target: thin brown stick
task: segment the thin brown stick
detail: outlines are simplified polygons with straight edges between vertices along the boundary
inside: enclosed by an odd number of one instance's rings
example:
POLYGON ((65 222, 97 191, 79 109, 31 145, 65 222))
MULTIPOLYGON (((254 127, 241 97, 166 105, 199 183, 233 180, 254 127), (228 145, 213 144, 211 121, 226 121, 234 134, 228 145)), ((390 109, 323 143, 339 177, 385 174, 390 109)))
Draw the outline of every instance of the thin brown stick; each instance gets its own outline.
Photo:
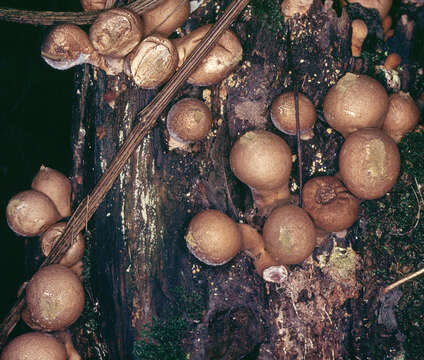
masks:
MULTIPOLYGON (((40 268, 58 262, 69 248, 77 234, 86 226, 87 220, 91 218, 119 175, 127 161, 143 139, 155 124, 157 118, 173 98, 176 93, 225 31, 250 0, 233 0, 219 20, 212 27, 177 72, 158 94, 137 116, 137 123, 112 161, 109 167, 92 191, 78 206, 70 218, 62 235, 52 249, 40 268)), ((17 302, 11 310, 9 314, 0 327, 0 347, 4 345, 8 336, 19 320, 19 315, 24 305, 23 295, 19 295, 17 302)))
POLYGON ((398 286, 423 274, 424 274, 424 268, 421 269, 399 280, 384 288, 384 293, 386 293, 390 291, 398 286))
MULTIPOLYGON (((93 23, 99 14, 105 10, 85 12, 64 12, 42 11, 36 11, 5 8, 0 8, 0 21, 12 22, 16 23, 36 25, 53 25, 65 23, 69 23, 77 25, 85 25, 93 23)), ((123 8, 130 10, 138 14, 141 14, 147 10, 159 4, 162 0, 137 0, 127 5, 123 6, 123 8)))

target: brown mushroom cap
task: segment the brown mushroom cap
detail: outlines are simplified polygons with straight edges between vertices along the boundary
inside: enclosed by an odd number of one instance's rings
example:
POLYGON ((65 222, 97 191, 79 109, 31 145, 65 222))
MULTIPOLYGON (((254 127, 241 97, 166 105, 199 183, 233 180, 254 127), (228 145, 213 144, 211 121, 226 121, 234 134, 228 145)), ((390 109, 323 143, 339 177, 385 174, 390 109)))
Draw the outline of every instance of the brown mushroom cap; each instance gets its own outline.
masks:
POLYGON ((186 21, 190 13, 190 4, 188 0, 163 0, 158 5, 142 14, 144 25, 144 34, 149 35, 155 33, 160 34, 167 37, 186 21))
POLYGON ((284 17, 293 17, 296 15, 306 15, 309 10, 313 2, 313 0, 301 0, 303 1, 295 0, 284 0, 281 4, 281 11, 284 17))
MULTIPOLYGON (((275 127, 286 134, 292 135, 296 135, 296 122, 295 101, 293 92, 285 92, 276 98, 273 103, 271 109, 271 119, 275 127)), ((304 136, 311 133, 316 119, 316 113, 315 108, 311 101, 302 93, 298 93, 299 107, 299 117, 300 133, 304 136)), ((307 137, 311 139, 311 136, 307 137)))
POLYGON ((80 280, 74 272, 63 265, 55 264, 44 267, 35 274, 30 281, 26 289, 26 301, 27 307, 28 325, 38 330, 51 331, 55 331, 62 330, 74 323, 81 314, 84 307, 85 297, 83 287, 80 280))
POLYGON ((17 194, 10 199, 6 209, 6 216, 8 225, 16 234, 29 237, 39 235, 43 232, 50 226, 62 218, 61 217, 52 201, 47 195, 35 190, 27 190, 17 194))
POLYGON ((249 186, 258 190, 273 190, 288 183, 292 165, 290 148, 284 140, 278 136, 270 132, 262 130, 254 130, 246 133, 238 139, 231 149, 230 158, 230 165, 233 172, 238 179, 249 186))
POLYGON ((316 234, 314 225, 306 211, 294 205, 285 205, 274 209, 266 221, 263 228, 263 236, 265 244, 265 248, 271 256, 282 264, 296 264, 301 262, 311 255, 315 246, 316 240, 316 234))
POLYGON ((391 8, 393 1, 394 0, 340 0, 340 1, 343 6, 347 3, 358 3, 362 5, 363 7, 377 10, 381 18, 381 19, 385 18, 388 14, 391 8))
MULTIPOLYGON (((243 50, 239 40, 235 34, 229 30, 226 30, 217 43, 202 61, 195 71, 190 76, 187 82, 193 85, 202 86, 206 86, 216 84, 223 80, 235 69, 242 58, 243 50)), ((181 66, 187 57, 191 54, 194 49, 201 41, 212 26, 211 24, 208 24, 196 29, 187 35, 181 38, 173 40, 178 52, 179 62, 178 66, 181 66)))
POLYGON ((171 137, 182 143, 191 143, 202 139, 209 133, 212 123, 212 114, 206 103, 194 98, 186 98, 179 101, 172 106, 167 116, 167 129, 171 137))
POLYGON ((141 40, 143 32, 143 25, 139 16, 136 14, 128 10, 120 8, 116 8, 104 12, 99 15, 91 26, 89 32, 89 38, 93 46, 100 54, 115 57, 124 57, 134 49, 141 40))
POLYGON ((331 127, 338 131, 345 137, 359 129, 369 127, 381 128, 388 109, 388 96, 383 86, 376 80, 366 75, 359 75, 348 73, 338 81, 336 85, 331 88, 324 99, 323 108, 325 118, 331 127))
POLYGON ((149 89, 155 88, 165 83, 174 73, 176 69, 178 61, 178 55, 174 46, 170 40, 159 35, 151 35, 144 39, 127 57, 128 70, 129 74, 137 85, 142 88, 149 89))
POLYGON ((418 123, 419 117, 419 110, 414 101, 408 93, 401 92, 390 95, 389 100, 389 109, 383 124, 383 130, 398 144, 404 135, 414 129, 418 123))
POLYGON ((375 199, 381 197, 393 187, 397 180, 400 168, 400 155, 396 143, 380 129, 373 129, 361 129, 350 135, 343 144, 339 156, 339 166, 340 174, 346 187, 356 196, 362 199, 375 199))
POLYGON ((86 11, 92 11, 101 10, 105 9, 107 3, 109 3, 109 7, 113 7, 114 3, 115 5, 116 0, 114 0, 111 4, 111 1, 109 0, 81 0, 81 4, 85 12, 86 11))
POLYGON ((190 222, 185 239, 189 250, 199 260, 209 265, 221 265, 231 260, 241 249, 241 234, 237 225, 233 220, 223 213, 216 210, 205 210, 194 216, 190 222))
POLYGON ((305 184, 302 192, 303 208, 311 217, 316 226, 326 231, 335 232, 349 228, 357 220, 359 212, 359 200, 349 193, 341 181, 334 177, 330 176, 323 176, 310 179, 305 184))
MULTIPOLYGON (((48 256, 52 248, 63 233, 66 226, 66 222, 60 222, 53 225, 46 230, 40 237, 41 247, 44 256, 48 256)), ((85 248, 85 240, 83 235, 79 233, 74 242, 62 258, 59 263, 67 267, 71 267, 81 260, 83 256, 85 248)))
POLYGON ((52 200, 61 216, 66 217, 70 216, 71 212, 71 196, 72 188, 69 179, 64 175, 58 171, 41 165, 40 169, 32 181, 31 188, 45 194, 52 200))
POLYGON ((0 360, 67 360, 67 357, 64 345, 58 341, 55 337, 49 334, 38 332, 29 332, 14 338, 4 349, 0 356, 0 360))

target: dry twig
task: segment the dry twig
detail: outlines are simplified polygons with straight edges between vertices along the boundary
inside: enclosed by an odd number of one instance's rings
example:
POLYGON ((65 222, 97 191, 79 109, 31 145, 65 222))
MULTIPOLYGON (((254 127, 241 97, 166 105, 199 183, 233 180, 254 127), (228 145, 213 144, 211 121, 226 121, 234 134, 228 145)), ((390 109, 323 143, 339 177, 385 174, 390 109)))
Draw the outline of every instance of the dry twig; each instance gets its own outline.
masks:
POLYGON ((402 284, 419 276, 423 274, 424 274, 424 268, 423 268, 399 280, 384 288, 384 293, 386 293, 392 290, 402 284))

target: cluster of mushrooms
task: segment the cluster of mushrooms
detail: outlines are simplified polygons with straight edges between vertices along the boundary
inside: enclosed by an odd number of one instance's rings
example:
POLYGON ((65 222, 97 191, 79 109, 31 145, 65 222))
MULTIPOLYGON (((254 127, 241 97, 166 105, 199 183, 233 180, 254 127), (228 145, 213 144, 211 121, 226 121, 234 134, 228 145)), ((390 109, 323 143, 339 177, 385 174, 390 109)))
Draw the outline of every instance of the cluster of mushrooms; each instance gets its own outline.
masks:
MULTIPOLYGON (((33 358, 49 360, 77 360, 81 359, 72 344, 71 335, 65 330, 79 318, 83 310, 85 302, 85 295, 81 280, 82 259, 85 248, 85 238, 80 232, 58 264, 45 266, 35 273, 26 286, 25 297, 26 306, 22 313, 22 318, 27 325, 35 331, 18 336, 6 346, 0 357, 1 360, 25 359, 33 358)), ((26 237, 39 237, 41 250, 44 256, 48 256, 52 248, 64 231, 67 223, 60 220, 71 216, 71 184, 68 178, 57 170, 42 166, 32 181, 31 189, 20 192, 11 198, 6 209, 6 216, 9 227, 18 235, 26 237)))

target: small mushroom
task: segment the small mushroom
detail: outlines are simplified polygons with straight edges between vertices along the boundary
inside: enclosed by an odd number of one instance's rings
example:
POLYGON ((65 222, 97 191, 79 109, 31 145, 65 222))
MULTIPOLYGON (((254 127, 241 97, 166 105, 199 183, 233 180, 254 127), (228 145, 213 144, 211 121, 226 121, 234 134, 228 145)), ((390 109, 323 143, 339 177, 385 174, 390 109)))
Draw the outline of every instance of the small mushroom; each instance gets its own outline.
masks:
POLYGON ((105 58, 100 55, 94 48, 87 35, 82 29, 75 25, 69 24, 62 24, 54 27, 49 33, 42 44, 41 51, 42 58, 52 67, 59 70, 65 70, 77 65, 87 63, 98 67, 105 71, 108 75, 116 75, 115 70, 109 67, 105 58))
POLYGON ((357 3, 361 5, 366 8, 375 9, 377 10, 379 14, 381 19, 384 19, 388 14, 391 8, 393 1, 394 0, 340 0, 341 5, 344 6, 348 4, 357 3))
MULTIPOLYGON (((293 92, 285 92, 277 97, 272 104, 271 109, 271 119, 275 127, 284 133, 290 135, 296 135, 296 122, 295 101, 293 92)), ((313 129, 316 118, 316 113, 315 108, 311 101, 302 93, 298 93, 299 109, 299 120, 301 139, 304 140, 309 140, 314 136, 313 129)))
POLYGON ((219 211, 210 209, 201 212, 194 216, 191 220, 185 237, 187 246, 190 252, 199 260, 206 264, 215 266, 224 264, 231 260, 241 249, 241 234, 237 225, 233 220, 223 213, 219 211))
POLYGON ((174 73, 176 69, 178 61, 178 54, 172 42, 166 38, 160 35, 151 35, 144 39, 126 58, 126 69, 127 75, 131 77, 137 86, 146 89, 152 89, 164 84, 174 73))
POLYGON ((148 10, 142 14, 144 25, 144 33, 147 35, 156 34, 160 34, 167 37, 186 21, 190 13, 190 5, 189 0, 162 0, 158 5, 153 8, 148 10))
POLYGON ((388 96, 383 86, 376 80, 366 75, 358 75, 351 73, 346 73, 328 92, 324 100, 323 107, 324 116, 330 126, 342 134, 345 138, 350 134, 359 129, 363 128, 372 127, 381 128, 388 109, 388 96))
POLYGON ((393 139, 397 143, 399 143, 404 135, 414 129, 418 123, 419 119, 419 110, 409 93, 401 92, 390 95, 389 100, 389 110, 385 118, 383 125, 383 131, 393 139))
POLYGON ((281 11, 283 15, 284 16, 290 18, 295 16, 296 15, 306 15, 308 12, 313 2, 313 0, 284 0, 281 4, 281 11))
POLYGON ((382 21, 382 25, 384 34, 385 34, 391 29, 392 25, 392 17, 389 15, 387 15, 382 21))
POLYGON ((306 211, 294 205, 285 205, 274 209, 266 221, 263 228, 263 235, 266 251, 276 260, 281 264, 299 264, 312 254, 316 243, 316 231, 313 223, 306 211))
POLYGON ((106 8, 111 8, 115 4, 116 0, 81 0, 81 4, 85 12, 86 11, 93 11, 102 10, 106 8))
POLYGON ((212 114, 206 103, 194 98, 185 98, 173 105, 168 113, 166 124, 170 137, 169 144, 170 150, 177 148, 186 150, 189 144, 200 140, 207 136, 211 128, 212 122, 212 114))
POLYGON ((100 54, 116 58, 120 58, 125 56, 133 50, 141 40, 143 32, 143 25, 139 16, 136 14, 128 10, 120 8, 116 8, 104 12, 100 14, 91 26, 89 32, 89 38, 94 48, 100 54))
POLYGON ((349 193, 341 181, 334 177, 330 176, 319 176, 311 179, 305 183, 302 193, 303 208, 311 217, 315 225, 321 229, 330 232, 338 232, 348 228, 358 219, 359 211, 359 200, 349 193))
POLYGON ((262 130, 254 130, 246 133, 238 139, 231 149, 230 158, 230 165, 233 172, 238 179, 248 185, 252 192, 253 198, 256 206, 261 210, 271 209, 280 203, 285 201, 290 197, 288 185, 292 164, 290 148, 284 140, 278 136, 270 132, 262 130))
POLYGON ((392 53, 388 55, 384 63, 384 67, 388 70, 393 70, 397 68, 401 63, 402 60, 399 54, 395 53, 392 53))
POLYGON ((83 286, 77 275, 70 269, 62 265, 54 264, 42 268, 32 277, 28 284, 25 297, 26 303, 26 307, 22 316, 27 325, 36 330, 51 331, 61 331, 73 324, 80 316, 84 307, 85 298, 83 286))
POLYGON ((397 180, 400 168, 400 155, 396 143, 380 129, 366 128, 352 133, 345 141, 340 151, 339 158, 339 169, 343 182, 350 192, 361 199, 375 199, 381 197, 389 191, 393 187, 397 180))
POLYGON ((288 270, 286 266, 276 261, 269 253, 265 251, 263 237, 251 226, 247 224, 238 224, 238 226, 242 236, 242 250, 254 260, 256 272, 267 282, 281 283, 288 278, 288 270))
MULTIPOLYGON (((205 86, 217 84, 226 78, 235 69, 242 58, 243 51, 240 42, 235 34, 229 30, 226 30, 217 43, 202 61, 194 72, 190 76, 187 81, 190 84, 198 86, 205 86)), ((182 38, 178 38, 173 41, 178 52, 179 61, 178 66, 180 67, 186 59, 193 51, 213 25, 209 24, 198 28, 182 38)))
POLYGON ((10 199, 6 209, 6 216, 9 227, 17 234, 21 236, 30 237, 39 235, 44 232, 47 228, 61 219, 61 217, 52 201, 47 195, 35 190, 27 190, 17 194, 10 199))
POLYGON ((71 184, 68 178, 60 172, 42 165, 40 169, 32 181, 31 188, 43 193, 49 197, 55 205, 61 217, 67 217, 71 215, 71 195, 72 189, 71 184))
POLYGON ((361 56, 362 46, 364 41, 368 34, 368 30, 367 26, 363 20, 359 19, 356 19, 352 21, 352 35, 351 46, 352 56, 357 57, 361 56))
POLYGON ((22 335, 18 336, 8 343, 0 355, 0 360, 68 360, 64 345, 60 342, 52 335, 40 332, 30 332, 22 335))
POLYGON ((59 341, 63 343, 67 356, 67 360, 81 360, 82 358, 75 348, 73 344, 72 337, 69 331, 65 330, 66 331, 62 331, 54 333, 54 335, 59 341))
MULTIPOLYGON (((57 241, 63 233, 66 227, 66 222, 60 222, 55 224, 50 227, 42 234, 40 238, 41 248, 44 256, 48 256, 51 250, 57 241)), ((84 253, 85 247, 85 240, 83 235, 79 233, 71 246, 62 258, 59 263, 63 265, 68 267, 72 267, 82 259, 84 253)))

